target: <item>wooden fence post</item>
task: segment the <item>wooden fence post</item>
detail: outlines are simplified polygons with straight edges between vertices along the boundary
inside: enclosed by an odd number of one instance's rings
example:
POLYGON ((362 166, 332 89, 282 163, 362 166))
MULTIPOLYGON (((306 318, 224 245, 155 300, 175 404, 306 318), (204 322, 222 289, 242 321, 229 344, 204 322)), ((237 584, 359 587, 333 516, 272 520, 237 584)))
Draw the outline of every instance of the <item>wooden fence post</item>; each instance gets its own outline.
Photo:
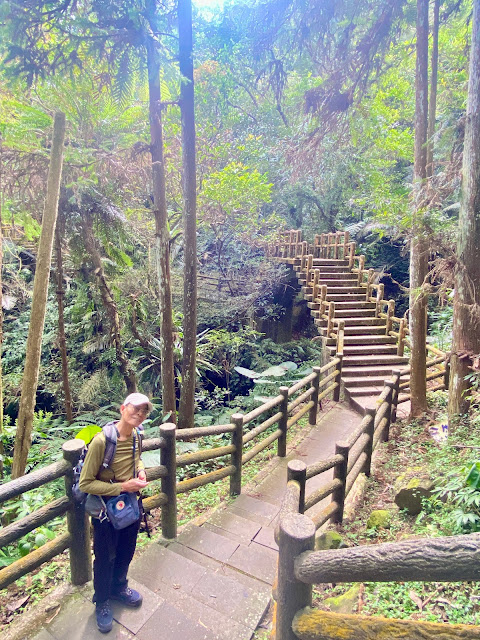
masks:
POLYGON ((73 439, 66 442, 62 445, 63 458, 71 464, 71 467, 65 475, 65 487, 67 496, 70 500, 70 508, 67 514, 67 524, 70 537, 69 559, 70 565, 71 581, 73 585, 81 585, 91 580, 92 576, 91 548, 89 530, 89 519, 85 511, 85 507, 84 503, 80 504, 75 502, 72 497, 73 469, 77 464, 85 445, 83 441, 79 439, 73 439))
POLYGON ((398 337, 397 355, 399 356, 403 356, 404 354, 404 349, 405 327, 405 319, 401 319, 399 328, 398 337))
POLYGON ((335 311, 335 304, 332 300, 328 304, 328 311, 327 328, 326 337, 327 339, 331 337, 330 335, 332 331, 333 327, 333 322, 335 311))
POLYGON ((335 381, 337 385, 333 392, 333 399, 336 403, 340 401, 341 384, 342 369, 343 365, 343 353, 336 353, 336 358, 339 358, 340 362, 338 363, 337 368, 338 373, 335 377, 335 381))
POLYGON ((450 353, 446 354, 445 364, 445 368, 444 381, 445 389, 447 390, 449 389, 450 373, 450 353))
POLYGON ((321 295, 320 300, 319 315, 319 319, 322 319, 325 312, 326 299, 327 293, 327 285, 321 285, 321 295))
POLYGON ((235 425, 235 429, 232 433, 232 445, 235 446, 235 450, 231 455, 231 459, 230 464, 236 467, 234 474, 230 476, 230 496, 240 495, 242 482, 242 465, 243 443, 243 414, 239 413, 236 413, 231 416, 231 422, 235 425))
POLYGON ((389 401, 389 408, 386 414, 387 422, 386 426, 381 435, 381 441, 385 442, 389 440, 389 435, 390 427, 392 420, 392 413, 393 401, 395 389, 395 382, 391 380, 386 380, 384 385, 390 387, 389 397, 388 395, 389 401))
POLYGON ((175 538, 177 534, 177 505, 176 482, 176 425, 171 423, 167 423, 160 426, 160 437, 164 439, 166 444, 160 451, 160 463, 167 468, 167 475, 161 479, 161 486, 162 492, 166 494, 168 498, 167 503, 161 507, 162 536, 168 539, 175 538))
POLYGON ((312 382, 312 386, 314 390, 311 399, 314 403, 309 412, 309 425, 314 426, 316 425, 317 414, 318 410, 318 401, 320 378, 320 373, 321 367, 315 366, 317 367, 313 367, 313 372, 317 375, 312 382))
POLYGON ((342 258, 345 260, 347 257, 347 247, 349 243, 349 231, 345 231, 344 234, 343 251, 342 258))
POLYGON ((299 513, 303 514, 305 506, 306 473, 307 466, 303 461, 297 460, 292 460, 288 462, 287 469, 287 481, 294 480, 298 482, 300 487, 299 508, 299 513))
POLYGON ((294 573, 294 564, 297 557, 303 552, 313 550, 315 542, 315 524, 307 517, 300 514, 288 514, 279 523, 278 545, 279 545, 276 599, 277 604, 274 624, 275 632, 275 640, 298 640, 292 629, 292 621, 298 611, 312 604, 312 586, 297 580, 294 573))
POLYGON ((285 457, 287 448, 287 433, 288 411, 288 395, 289 387, 285 386, 281 386, 279 389, 279 394, 283 396, 279 409, 281 411, 282 415, 278 422, 278 428, 282 431, 282 435, 278 439, 277 449, 277 453, 278 457, 285 457))
POLYGON ((365 408, 365 415, 369 415, 370 419, 368 423, 368 426, 365 432, 369 435, 369 440, 366 446, 365 453, 366 451, 366 459, 363 470, 366 476, 370 478, 371 472, 371 467, 373 451, 373 443, 375 427, 375 418, 376 410, 372 408, 365 408))
POLYGON ((394 384, 392 398, 391 425, 396 422, 398 401, 399 397, 399 393, 400 389, 399 389, 401 374, 401 370, 396 369, 391 372, 394 378, 394 384))
POLYGON ((384 300, 384 285, 385 284, 381 283, 378 286, 377 290, 376 305, 376 314, 375 314, 377 318, 379 317, 381 312, 382 312, 384 300))
POLYGON ((356 242, 351 242, 350 245, 349 264, 349 269, 351 270, 354 266, 354 261, 356 249, 356 242))
POLYGON ((346 484, 348 463, 349 447, 343 441, 335 444, 335 455, 343 455, 343 462, 337 464, 334 468, 334 479, 340 480, 341 485, 332 492, 332 502, 337 503, 338 508, 335 514, 331 517, 330 522, 333 524, 341 524, 343 520, 343 516, 346 490, 346 484))
POLYGON ((374 273, 375 273, 373 268, 372 268, 368 270, 367 284, 366 295, 366 301, 368 302, 370 301, 371 293, 371 286, 373 282, 374 277, 374 273))
POLYGON ((358 286, 362 285, 363 279, 363 275, 365 263, 365 256, 360 254, 359 258, 358 279, 358 286))
POLYGON ((392 298, 388 302, 387 314, 386 325, 386 335, 388 336, 390 332, 391 330, 392 332, 393 319, 395 308, 395 302, 392 298))

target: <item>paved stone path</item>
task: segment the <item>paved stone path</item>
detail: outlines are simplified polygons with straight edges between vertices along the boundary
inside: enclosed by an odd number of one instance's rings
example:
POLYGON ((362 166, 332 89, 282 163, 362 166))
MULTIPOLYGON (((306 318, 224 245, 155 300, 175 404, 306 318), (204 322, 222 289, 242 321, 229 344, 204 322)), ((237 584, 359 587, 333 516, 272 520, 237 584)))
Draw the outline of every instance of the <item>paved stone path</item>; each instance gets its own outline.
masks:
MULTIPOLYGON (((91 583, 68 598, 57 615, 33 636, 34 640, 96 640, 100 638, 154 640, 250 640, 269 605, 277 561, 277 547, 274 541, 273 533, 286 484, 286 466, 289 459, 298 458, 309 464, 332 455, 336 441, 340 441, 358 425, 362 417, 343 404, 337 404, 319 416, 319 422, 285 459, 277 459, 267 476, 252 489, 216 511, 201 526, 187 525, 175 540, 154 542, 138 553, 132 563, 129 575, 130 585, 143 593, 143 605, 137 610, 127 609, 114 602, 114 627, 106 637, 97 630, 91 597, 92 591, 91 583)), ((325 482, 325 478, 317 477, 308 481, 307 493, 325 482)))

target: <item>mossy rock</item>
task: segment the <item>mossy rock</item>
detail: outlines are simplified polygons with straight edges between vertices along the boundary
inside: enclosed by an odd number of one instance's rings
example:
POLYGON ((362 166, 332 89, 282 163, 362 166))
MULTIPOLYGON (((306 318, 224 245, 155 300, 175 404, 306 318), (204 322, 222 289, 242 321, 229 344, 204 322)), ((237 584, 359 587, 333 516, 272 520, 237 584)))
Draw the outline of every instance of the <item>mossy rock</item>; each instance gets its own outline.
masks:
POLYGON ((323 604, 327 605, 331 611, 335 612, 348 614, 353 612, 357 604, 361 585, 359 584, 354 584, 347 592, 342 595, 325 599, 323 604))
POLYGON ((326 531, 317 536, 315 542, 315 550, 326 550, 343 548, 347 546, 344 542, 341 536, 338 532, 334 531, 326 531))
POLYGON ((396 479, 394 487, 395 495, 394 501, 400 509, 404 510, 410 515, 418 515, 422 509, 422 499, 430 497, 434 484, 431 478, 426 475, 420 467, 413 469, 408 469, 396 479))
POLYGON ((371 513, 367 521, 367 529, 387 529, 391 526, 392 514, 389 510, 375 510, 371 512, 371 513))

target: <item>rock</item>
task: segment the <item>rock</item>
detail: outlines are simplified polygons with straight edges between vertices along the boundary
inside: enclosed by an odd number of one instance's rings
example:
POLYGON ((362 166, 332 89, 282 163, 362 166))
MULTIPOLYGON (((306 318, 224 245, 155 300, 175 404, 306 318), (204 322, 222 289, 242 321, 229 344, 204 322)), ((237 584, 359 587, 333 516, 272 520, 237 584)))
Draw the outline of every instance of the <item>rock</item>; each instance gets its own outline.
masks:
POLYGON ((418 515, 422 509, 422 500, 429 497, 434 486, 433 481, 429 477, 422 473, 422 469, 408 469, 405 473, 398 477, 395 483, 395 496, 394 500, 398 507, 404 510, 410 515, 418 515))
POLYGON ((338 596, 325 599, 324 604, 328 606, 331 611, 339 613, 352 613, 357 605, 361 584, 354 584, 345 594, 338 596))
POLYGON ((315 550, 322 550, 337 549, 342 548, 347 546, 344 542, 340 534, 335 531, 326 531, 317 536, 315 542, 315 550))
POLYGON ((392 517, 392 513, 387 510, 373 510, 370 515, 367 522, 367 528, 369 529, 376 528, 374 529, 385 528, 383 529, 389 528, 391 523, 392 517))

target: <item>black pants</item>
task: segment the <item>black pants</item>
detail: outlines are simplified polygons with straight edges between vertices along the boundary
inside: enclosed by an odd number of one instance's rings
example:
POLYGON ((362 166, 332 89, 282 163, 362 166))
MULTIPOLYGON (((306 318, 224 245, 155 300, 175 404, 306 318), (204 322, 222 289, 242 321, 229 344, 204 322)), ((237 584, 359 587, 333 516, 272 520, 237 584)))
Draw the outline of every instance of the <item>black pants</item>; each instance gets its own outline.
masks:
POLYGON ((121 530, 115 530, 108 520, 102 522, 98 519, 92 518, 94 530, 94 561, 93 565, 94 579, 94 591, 93 602, 99 604, 108 600, 111 594, 118 593, 128 585, 127 574, 129 566, 134 554, 140 520, 121 530))

